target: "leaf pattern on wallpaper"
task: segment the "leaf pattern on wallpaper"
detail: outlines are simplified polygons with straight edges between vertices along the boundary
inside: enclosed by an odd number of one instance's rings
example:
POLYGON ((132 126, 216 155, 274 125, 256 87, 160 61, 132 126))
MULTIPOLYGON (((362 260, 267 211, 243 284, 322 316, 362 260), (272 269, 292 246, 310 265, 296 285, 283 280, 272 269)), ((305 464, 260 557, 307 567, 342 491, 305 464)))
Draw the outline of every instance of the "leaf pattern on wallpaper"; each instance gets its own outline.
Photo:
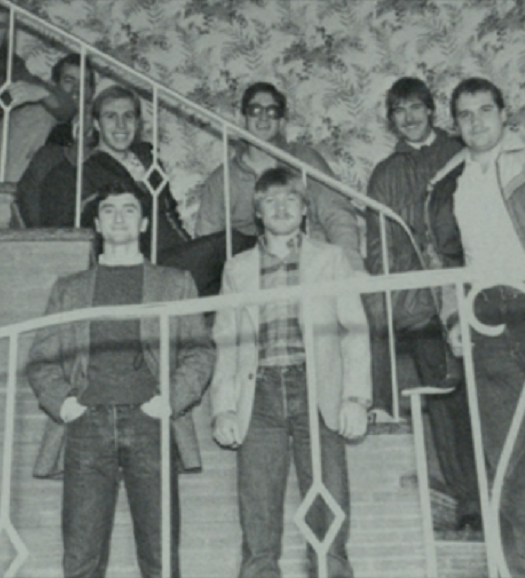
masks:
MULTIPOLYGON (((470 75, 486 75, 502 87, 512 113, 525 103, 525 4, 520 0, 17 0, 17 4, 78 35, 123 62, 169 86, 231 121, 239 117, 238 105, 243 89, 250 83, 262 79, 274 82, 289 96, 288 137, 319 147, 340 179, 364 193, 373 165, 390 153, 395 142, 385 123, 384 97, 389 87, 400 75, 416 75, 427 82, 436 96, 438 125, 451 129, 448 105, 450 94, 459 80, 470 75)), ((172 106, 161 113, 161 150, 176 196, 188 202, 183 204, 190 227, 202 183, 210 171, 222 161, 221 136, 187 112, 172 106)), ((40 38, 22 34, 18 50, 27 59, 31 69, 45 76, 60 53, 56 46, 46 46, 40 38)), ((151 135, 150 103, 145 107, 146 125, 151 135)))

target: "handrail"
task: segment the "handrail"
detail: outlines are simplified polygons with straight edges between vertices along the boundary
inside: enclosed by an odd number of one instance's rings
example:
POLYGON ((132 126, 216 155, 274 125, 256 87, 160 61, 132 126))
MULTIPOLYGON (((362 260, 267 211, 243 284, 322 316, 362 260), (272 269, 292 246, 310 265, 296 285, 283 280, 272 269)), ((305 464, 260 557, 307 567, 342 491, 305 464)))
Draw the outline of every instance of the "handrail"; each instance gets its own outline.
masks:
POLYGON ((85 50, 107 61, 160 91, 207 119, 240 136, 245 140, 293 166, 305 171, 316 179, 350 197, 383 214, 400 225, 417 248, 417 245, 410 230, 399 215, 387 206, 358 192, 334 178, 300 160, 276 146, 261 140, 233 122, 199 105, 165 84, 153 79, 91 45, 75 35, 65 31, 59 27, 45 21, 7 0, 0 0, 0 3, 33 22, 51 31, 76 43, 85 50))
MULTIPOLYGON (((224 295, 166 303, 157 303, 108 307, 97 307, 59 313, 17 323, 0 329, 0 338, 9 338, 11 343, 16 345, 17 338, 23 333, 66 323, 73 323, 95 319, 115 319, 157 317, 161 320, 161 350, 167 346, 162 344, 167 339, 166 320, 173 315, 183 315, 258 305, 278 299, 300 300, 305 307, 311 299, 348 294, 349 290, 361 294, 385 290, 398 290, 433 286, 448 285, 476 287, 476 279, 468 269, 457 269, 415 272, 410 274, 393 274, 383 277, 376 277, 357 274, 350 280, 296 286, 279 289, 266 289, 247 294, 224 295)), ((9 492, 10 480, 6 478, 11 470, 4 463, 0 520, 0 531, 5 528, 13 542, 18 541, 21 553, 25 547, 11 525, 4 492, 9 492)), ((304 502, 298 511, 296 519, 299 527, 320 557, 320 571, 327 570, 323 557, 326 553, 327 542, 314 541, 300 519, 305 513, 304 502)), ((478 419, 473 421, 474 434, 477 445, 476 459, 479 475, 483 467, 479 460, 482 455, 481 427, 478 419)), ((325 491, 319 471, 314 477, 314 487, 305 499, 312 500, 312 493, 325 491)), ((467 362, 467 385, 470 397, 475 390, 475 382, 472 370, 467 362)), ((463 324, 468 323, 467 318, 470 312, 466 302, 459 300, 460 319, 463 324)), ((310 333, 312 321, 307 313, 305 319, 306 345, 311 349, 312 345, 310 333)), ((486 478, 483 473, 484 482, 480 486, 483 503, 490 503, 486 478)), ((490 568, 494 568, 494 552, 491 544, 486 544, 490 568)), ((319 448, 312 444, 314 468, 320 467, 318 452, 319 448)), ((314 400, 316 387, 309 372, 308 386, 314 400)), ((14 399, 14 380, 11 378, 8 388, 9 399, 14 399)), ((318 434, 318 424, 314 418, 311 424, 313 435, 318 434)), ((12 366, 16 361, 11 350, 9 372, 14 375, 12 366)), ((13 562, 13 568, 20 567, 22 558, 22 554, 13 562)), ((4 437, 4 445, 13 441, 12 434, 4 437)), ((341 514, 333 504, 335 518, 339 521, 341 514)), ((163 384, 163 395, 168 396, 168 386, 163 384)), ((167 480, 165 472, 163 487, 166 488, 167 480)), ((5 426, 13 427, 12 419, 5 426)), ((164 521, 164 533, 168 522, 164 521)), ((163 382, 168 379, 164 373, 163 382)), ((330 504, 330 497, 324 497, 330 504)), ((4 461, 9 460, 4 453, 4 461)), ((331 536, 337 531, 332 529, 331 536)), ((483 513, 486 521, 486 509, 483 513)), ((16 576, 13 571, 9 576, 16 576)), ((465 341, 468 343, 468 333, 465 341)), ((490 576, 496 576, 491 571, 490 576)))
MULTIPOLYGON (((49 326, 88 320, 95 316, 106 319, 122 319, 135 316, 138 311, 142 317, 153 317, 164 311, 171 315, 190 314, 215 311, 232 307, 259 305, 278 299, 299 299, 303 297, 325 297, 348 293, 349 289, 349 280, 344 280, 288 287, 280 289, 262 289, 245 294, 225 295, 188 299, 183 301, 121 306, 117 307, 109 306, 82 309, 55 314, 24 321, 0 328, 0 339, 7 337, 14 333, 23 333, 49 326)), ((400 273, 382 277, 377 276, 357 275, 351 279, 351 290, 360 293, 374 293, 384 290, 399 290, 433 286, 437 287, 443 284, 454 284, 457 280, 470 283, 472 278, 465 269, 455 269, 414 272, 410 274, 400 273)))

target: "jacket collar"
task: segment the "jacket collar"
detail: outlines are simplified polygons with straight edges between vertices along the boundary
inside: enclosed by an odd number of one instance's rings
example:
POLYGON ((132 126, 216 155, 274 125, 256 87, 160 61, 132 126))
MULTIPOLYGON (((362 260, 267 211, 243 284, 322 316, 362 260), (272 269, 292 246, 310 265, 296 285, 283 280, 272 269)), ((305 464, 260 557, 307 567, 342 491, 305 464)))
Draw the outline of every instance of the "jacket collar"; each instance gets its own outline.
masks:
POLYGON ((399 139, 396 144, 395 149, 395 153, 406 154, 416 153, 423 148, 427 147, 431 147, 435 145, 440 143, 444 138, 449 138, 446 133, 441 129, 433 126, 433 131, 434 137, 431 141, 424 144, 420 147, 413 147, 410 143, 403 139, 399 139))
MULTIPOLYGON (((465 146, 445 164, 436 174, 429 183, 429 189, 433 188, 435 184, 441 180, 460 165, 466 162, 470 157, 469 149, 465 146)), ((505 129, 500 150, 497 161, 505 154, 512 153, 525 152, 525 144, 521 138, 520 135, 507 129, 505 129)))

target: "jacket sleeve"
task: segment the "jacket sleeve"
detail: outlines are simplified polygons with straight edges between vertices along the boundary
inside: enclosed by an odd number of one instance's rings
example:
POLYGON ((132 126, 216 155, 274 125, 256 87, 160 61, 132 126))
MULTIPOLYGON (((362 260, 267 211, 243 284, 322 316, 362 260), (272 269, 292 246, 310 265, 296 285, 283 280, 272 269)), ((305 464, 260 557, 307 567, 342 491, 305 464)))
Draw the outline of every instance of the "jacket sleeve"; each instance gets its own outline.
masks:
MULTIPOLYGON (((379 215, 374 209, 366 208, 366 242, 367 250, 366 263, 367 271, 374 276, 384 274, 382 253, 380 220, 379 215)), ((373 332, 385 332, 387 325, 387 317, 385 295, 381 292, 366 294, 363 299, 371 326, 373 332)), ((379 165, 373 172, 369 180, 367 193, 370 198, 390 206, 390 200, 386 184, 379 165)), ((385 231, 389 264, 393 265, 393 256, 392 241, 389 221, 385 218, 385 231)))
MULTIPOLYGON (((357 397, 366 401, 369 407, 372 402, 371 355, 368 323, 359 293, 350 292, 346 295, 342 295, 337 298, 337 316, 342 329, 341 334, 341 349, 343 361, 343 399, 350 397, 357 397)), ((349 283, 357 276, 364 276, 365 272, 353 272, 343 252, 339 252, 334 261, 334 280, 348 279, 349 283)))
MULTIPOLYGON (((63 326, 59 325, 41 328, 36 333, 29 355, 27 370, 28 381, 38 400, 40 407, 46 411, 55 421, 60 421, 60 409, 63 402, 72 392, 72 385, 68 380, 64 366, 65 357, 69 355, 75 355, 75 352, 67 348, 63 342, 61 332, 63 326)), ((51 315, 63 311, 63 292, 62 283, 59 279, 53 287, 51 292, 46 310, 46 315, 51 315)))
MULTIPOLYGON (((215 355, 209 332, 206 327, 203 314, 192 314, 188 315, 181 315, 177 320, 178 329, 174 346, 176 352, 175 367, 171 375, 171 400, 174 416, 178 416, 183 414, 194 406, 198 404, 209 382, 213 366, 215 355)), ((185 272, 185 286, 182 299, 193 299, 198 297, 197 290, 194 282, 189 272, 185 272)))
MULTIPOLYGON (((238 379, 237 374, 238 366, 237 362, 238 318, 238 314, 236 308, 228 308, 217 311, 213 332, 213 336, 217 349, 217 359, 211 386, 211 395, 212 417, 225 412, 236 412, 237 406, 237 385, 238 379)), ((236 289, 229 261, 224 268, 222 281, 221 294, 225 295, 235 293, 236 289)))
POLYGON ((74 115, 76 111, 76 106, 72 98, 59 87, 49 82, 47 82, 29 72, 23 59, 16 55, 15 56, 12 78, 12 82, 24 81, 37 86, 43 87, 48 91, 49 95, 40 101, 45 108, 56 118, 58 122, 64 122, 70 120, 74 115))
POLYGON ((17 185, 17 200, 24 222, 27 227, 37 227, 41 225, 41 215, 40 211, 41 205, 41 190, 40 186, 45 177, 53 167, 57 165, 64 157, 58 148, 52 148, 48 145, 40 148, 35 154, 19 181, 17 185))
MULTIPOLYGON (((383 265, 380 222, 379 213, 369 207, 366 211, 367 255, 366 262, 368 272, 374 275, 382 274, 384 272, 383 265)), ((376 167, 369 180, 367 194, 370 198, 389 206, 391 206, 390 198, 383 174, 379 167, 376 167)), ((385 219, 386 238, 389 262, 392 267, 393 255, 391 235, 389 233, 389 220, 385 219)))
MULTIPOLYGON (((317 209, 311 212, 314 219, 311 223, 310 235, 314 238, 320 238, 341 247, 354 270, 364 271, 363 260, 360 253, 360 239, 356 211, 350 198, 339 192, 310 177, 308 183, 309 197, 317 209)), ((297 157, 308 163, 313 167, 332 177, 332 170, 322 155, 313 149, 307 149, 302 155, 299 148, 297 157)))
POLYGON ((225 230, 226 217, 225 216, 223 166, 221 165, 207 179, 202 188, 200 203, 196 218, 195 233, 195 237, 200 237, 225 230))

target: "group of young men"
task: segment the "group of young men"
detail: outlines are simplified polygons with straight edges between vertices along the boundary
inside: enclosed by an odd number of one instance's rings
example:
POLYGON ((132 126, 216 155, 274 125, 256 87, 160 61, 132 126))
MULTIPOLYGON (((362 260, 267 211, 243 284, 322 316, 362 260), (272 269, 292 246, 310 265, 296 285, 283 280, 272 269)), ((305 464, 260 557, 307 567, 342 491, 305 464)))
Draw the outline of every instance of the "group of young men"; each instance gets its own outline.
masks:
MULTIPOLYGON (((56 282, 46 312, 53 313, 86 307, 190 299, 222 284, 223 295, 347 279, 348 294, 314 299, 311 315, 315 359, 307 359, 303 307, 297 300, 273 300, 263 305, 221 309, 216 314, 211 336, 202 315, 173 316, 170 327, 170 407, 161 404, 158 324, 156 320, 96 321, 51 326, 36 333, 27 374, 40 403, 50 417, 35 472, 47 476, 61 471, 60 449, 65 438, 63 517, 65 578, 101 578, 106 572, 113 515, 120 478, 124 479, 133 520, 140 569, 144 578, 161 577, 160 419, 169 412, 173 431, 171 467, 172 521, 172 576, 178 576, 178 524, 177 470, 201 465, 190 412, 211 380, 213 436, 220 445, 237 451, 239 512, 243 536, 240 578, 279 578, 284 496, 290 460, 293 455, 301 494, 305 496, 313 481, 307 396, 314 394, 306 374, 316 383, 323 482, 345 513, 345 521, 327 553, 329 578, 353 577, 347 554, 350 502, 344 439, 360 439, 366 434, 368 410, 392 412, 385 310, 382 296, 363 300, 351 285, 357 276, 383 273, 379 220, 372 211, 367 211, 367 257, 361 258, 356 210, 349 199, 310 177, 304 184, 299 173, 251 143, 242 142, 229 163, 231 214, 235 256, 224 265, 225 218, 223 168, 219 167, 204 184, 194 240, 186 234, 167 186, 158 200, 159 239, 165 267, 150 264, 147 232, 153 207, 143 181, 153 158, 150 144, 137 142, 140 131, 140 101, 129 89, 116 86, 101 92, 92 103, 92 118, 100 141, 84 165, 83 222, 94 226, 102 242, 97 264, 89 270, 56 282)), ((369 195, 391 207, 405 219, 424 255, 432 254, 432 266, 470 266, 476 271, 511 271, 520 277, 525 266, 522 194, 525 151, 505 128, 506 114, 500 90, 487 80, 472 78, 459 83, 451 98, 451 111, 463 143, 433 126, 435 103, 424 82, 405 77, 394 84, 387 95, 387 117, 399 140, 394 153, 375 168, 369 183, 369 195)), ((443 327, 454 337, 458 314, 450 299, 445 312, 433 306, 406 322, 406 300, 399 294, 394 309, 397 337, 414 359, 419 378, 426 385, 456 385, 455 392, 429 401, 428 409, 443 474, 458 503, 458 525, 481 526, 468 406, 460 363, 454 361, 443 327)), ((476 378, 489 470, 494 471, 525 374, 518 292, 500 287, 482 293, 478 309, 494 323, 508 322, 503 334, 495 339, 474 333, 476 378)), ((329 174, 327 162, 309 146, 285 142, 286 97, 271 84, 262 81, 247 88, 240 104, 247 131, 329 174)), ((501 511, 506 555, 514 576, 525 576, 522 444, 517 444, 506 480, 501 511)), ((414 271, 425 267, 401 230, 389 223, 387 238, 391 272, 414 271)), ((324 536, 333 519, 323 500, 316 500, 306 519, 319 540, 324 536)), ((318 573, 316 554, 308 548, 310 576, 318 573)), ((58 205, 75 204, 66 190, 58 205)))

